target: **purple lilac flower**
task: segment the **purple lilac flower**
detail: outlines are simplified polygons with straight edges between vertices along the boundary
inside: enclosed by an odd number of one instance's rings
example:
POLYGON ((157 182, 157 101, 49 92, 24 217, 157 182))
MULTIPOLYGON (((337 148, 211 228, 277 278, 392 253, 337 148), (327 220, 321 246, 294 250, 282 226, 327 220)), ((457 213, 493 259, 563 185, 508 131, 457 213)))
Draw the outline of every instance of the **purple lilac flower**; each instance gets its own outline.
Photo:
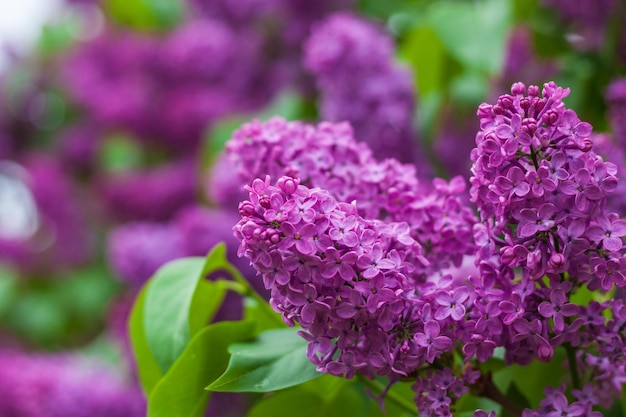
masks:
MULTIPOLYGON (((358 371, 368 375, 406 375, 425 362, 431 362, 452 347, 452 338, 445 323, 450 323, 457 317, 449 315, 427 323, 420 318, 421 308, 434 309, 441 304, 434 295, 426 296, 416 289, 420 280, 416 271, 425 267, 421 246, 413 239, 403 236, 404 229, 396 223, 365 219, 358 214, 354 205, 337 201, 326 191, 301 185, 296 188, 286 186, 288 178, 283 177, 277 182, 278 186, 271 185, 269 180, 256 179, 248 188, 251 198, 240 205, 241 220, 235 228, 235 234, 241 241, 240 254, 246 256, 264 277, 264 281, 273 294, 270 303, 289 325, 296 321, 303 327, 307 340, 318 348, 309 349, 309 357, 321 371, 349 377, 358 371), (320 230, 330 243, 324 252, 298 243, 290 230, 318 229, 317 225, 332 222, 344 231, 326 227, 320 230), (299 216, 293 225, 288 214, 280 220, 265 220, 274 200, 284 201, 282 206, 291 211, 306 201, 313 201, 314 216, 306 218, 299 216), (349 319, 356 323, 351 332, 342 336, 343 323, 349 319), (366 244, 359 242, 359 236, 366 236, 365 230, 374 235, 366 244), (329 350, 322 340, 333 340, 333 348, 329 350), (354 238, 345 239, 346 233, 353 233, 354 238)), ((435 295, 443 300, 448 292, 460 311, 472 303, 469 291, 451 290, 452 280, 440 280, 441 293, 435 295)))
MULTIPOLYGON (((507 360, 524 364, 534 359, 550 360, 556 347, 568 343, 593 353, 597 349, 589 323, 581 318, 586 314, 585 308, 569 301, 570 297, 581 286, 608 291, 615 286, 626 286, 621 237, 626 234, 623 221, 618 215, 607 210, 607 198, 617 187, 616 166, 604 160, 594 152, 590 125, 579 120, 574 112, 565 108, 562 99, 570 92, 552 83, 545 84, 540 97, 538 87, 515 83, 510 94, 501 96, 495 105, 482 104, 477 112, 482 126, 476 137, 477 148, 472 152, 473 172, 471 194, 487 227, 476 228, 476 240, 482 244, 476 259, 483 276, 478 290, 484 303, 498 303, 502 325, 509 331, 491 336, 497 345, 506 347, 507 360), (515 192, 525 181, 528 185, 515 192)), ((553 407, 555 413, 579 412, 577 407, 571 408, 556 395, 553 407)))
POLYGON ((116 218, 121 220, 164 221, 171 219, 180 209, 195 204, 196 200, 196 175, 194 163, 188 159, 183 159, 149 169, 130 171, 122 171, 111 174, 101 180, 102 196, 109 212, 116 218))
POLYGON ((136 288, 140 287, 155 273, 157 269, 167 262, 187 255, 183 246, 183 237, 180 232, 171 225, 155 223, 139 222, 119 226, 110 233, 107 240, 107 256, 110 264, 117 277, 124 282, 136 288))
MULTIPOLYGON (((576 366, 593 374, 584 398, 611 398, 626 378, 622 324, 626 319, 626 308, 620 299, 584 306, 573 304, 570 297, 579 287, 606 290, 626 284, 622 239, 622 220, 607 210, 607 196, 617 187, 616 168, 594 153, 590 125, 579 120, 561 101, 569 92, 549 82, 542 89, 515 83, 511 95, 501 96, 496 105, 481 104, 478 113, 481 125, 472 154, 473 170, 471 197, 478 207, 481 224, 465 214, 458 194, 464 190, 463 180, 434 180, 428 189, 420 184, 410 170, 390 159, 379 163, 365 147, 355 144, 347 124, 311 126, 275 119, 262 123, 255 121, 236 131, 226 150, 242 182, 248 181, 249 198, 239 205, 241 219, 234 229, 241 244, 238 252, 249 259, 271 292, 270 304, 290 326, 298 322, 309 345, 308 356, 320 371, 350 378, 358 372, 368 377, 387 376, 391 381, 417 374, 415 401, 421 412, 447 417, 454 403, 478 378, 445 367, 450 350, 459 348, 466 362, 489 360, 496 347, 505 347, 505 361, 527 365, 534 360, 550 361, 556 348, 564 344, 578 349, 576 366), (456 276, 441 274, 444 268, 459 274, 468 248, 474 252, 478 271, 456 276), (452 236, 469 228, 475 230, 476 246, 460 246, 452 236), (595 320, 607 309, 610 320, 595 320), (279 180, 255 178, 266 173, 279 180)), ((582 398, 571 404, 553 389, 540 410, 525 410, 524 416, 591 413, 591 403, 582 398)))
MULTIPOLYGON (((591 126, 579 121, 574 112, 566 109, 561 100, 570 92, 550 83, 544 85, 543 97, 538 96, 539 88, 531 85, 525 97, 526 88, 522 83, 513 84, 512 95, 501 96, 495 106, 483 105, 478 109, 482 127, 476 137, 477 147, 472 153, 473 171, 471 195, 477 204, 483 220, 495 219, 490 235, 502 254, 513 254, 512 248, 520 245, 527 249, 530 255, 518 250, 513 258, 507 258, 506 264, 514 267, 521 266, 525 277, 536 279, 546 273, 560 273, 560 263, 547 262, 555 255, 570 252, 572 242, 561 239, 573 224, 587 224, 577 235, 578 245, 586 239, 588 249, 599 238, 598 233, 614 233, 615 237, 607 237, 610 246, 602 256, 615 256, 621 231, 619 221, 614 226, 603 219, 614 215, 605 212, 607 195, 616 188, 615 165, 605 162, 591 150, 591 126), (515 176, 521 184, 520 170, 527 172, 525 180, 531 185, 530 193, 511 193, 511 178, 515 176), (504 240, 495 237, 504 233, 504 240)), ((579 255, 576 264, 592 263, 595 254, 579 255)))
POLYGON ((426 164, 417 153, 418 145, 412 119, 415 109, 415 99, 413 91, 412 76, 408 70, 395 64, 393 60, 393 39, 374 24, 347 13, 338 13, 317 24, 305 46, 305 65, 314 75, 321 94, 321 115, 324 120, 335 121, 349 121, 354 126, 357 136, 368 144, 378 158, 392 157, 407 162, 420 161, 420 172, 428 171, 426 164))
MULTIPOLYGON (((286 175, 299 178, 303 186, 323 188, 339 201, 355 203, 360 216, 388 221, 406 222, 408 226, 403 233, 424 245, 431 266, 425 274, 439 273, 440 269, 461 265, 464 256, 473 253, 474 247, 471 241, 472 227, 476 221, 470 209, 462 202, 465 189, 465 182, 459 176, 448 183, 442 180, 436 180, 432 184, 424 185, 417 180, 414 167, 390 159, 382 161, 377 160, 366 146, 355 141, 350 126, 346 123, 322 123, 316 126, 274 118, 266 122, 253 121, 240 127, 227 144, 227 153, 234 171, 242 184, 248 183, 258 176, 267 174, 276 178, 286 175)), ((329 233, 338 233, 337 224, 340 220, 334 219, 329 221, 329 233)), ((348 239, 347 244, 354 243, 354 233, 346 233, 342 239, 348 239)))
POLYGON ((276 66, 263 57, 262 45, 251 30, 237 30, 217 20, 204 19, 187 22, 170 33, 163 39, 145 34, 141 35, 107 29, 97 38, 76 47, 65 62, 63 81, 74 100, 87 111, 89 116, 101 125, 129 131, 151 146, 158 145, 173 154, 189 154, 197 149, 205 132, 214 121, 228 114, 254 111, 269 101, 279 85, 276 66))
MULTIPOLYGON (((564 393, 565 385, 555 389, 549 387, 545 389, 546 397, 540 402, 541 408, 536 410, 525 409, 521 417, 579 417, 583 416, 588 417, 601 417, 603 414, 597 411, 592 411, 592 406, 597 404, 597 400, 591 397, 581 398, 577 401, 570 403, 564 393)), ((585 390, 589 387, 590 386, 585 386, 585 390)))
POLYGON ((145 401, 138 387, 125 383, 108 366, 74 355, 36 355, 13 351, 2 351, 0 355, 0 388, 4 394, 0 397, 0 414, 4 416, 37 417, 43 416, 58 417, 137 417, 145 415, 145 401))

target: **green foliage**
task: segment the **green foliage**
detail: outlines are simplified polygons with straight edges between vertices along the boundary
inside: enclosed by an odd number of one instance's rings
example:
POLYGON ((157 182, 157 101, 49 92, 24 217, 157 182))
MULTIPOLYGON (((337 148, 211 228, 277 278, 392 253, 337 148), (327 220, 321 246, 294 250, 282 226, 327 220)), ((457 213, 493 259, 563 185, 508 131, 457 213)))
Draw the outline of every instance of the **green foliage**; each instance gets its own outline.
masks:
POLYGON ((17 291, 17 277, 15 271, 7 267, 0 265, 0 317, 2 317, 10 307, 12 300, 15 296, 17 291))
POLYGON ((162 378, 163 374, 151 351, 147 341, 143 325, 145 298, 149 284, 147 284, 136 298, 129 322, 129 328, 130 338, 138 372, 139 380, 144 391, 148 395, 156 384, 162 378))
POLYGON ((158 382, 179 359, 195 335, 204 331, 220 306, 229 285, 225 280, 207 281, 205 276, 224 269, 225 265, 232 268, 226 259, 225 246, 221 244, 213 249, 206 258, 196 257, 179 259, 171 262, 160 268, 142 290, 135 302, 129 324, 131 340, 137 363, 140 380, 144 390, 148 395, 158 382))
POLYGON ((92 267, 76 270, 63 277, 42 277, 21 281, 8 269, 0 269, 0 287, 4 287, 0 292, 0 314, 5 317, 7 325, 20 336, 34 343, 52 348, 58 346, 61 342, 72 343, 82 340, 85 336, 99 332, 104 324, 103 319, 110 300, 118 291, 118 286, 101 266, 96 265, 92 267))
POLYGON ((136 168, 141 166, 143 158, 142 152, 136 140, 126 134, 120 133, 109 135, 102 141, 101 150, 98 154, 99 159, 99 163, 105 170, 113 172, 136 168))
POLYGON ((160 31, 172 28, 178 24, 185 13, 184 4, 181 0, 105 0, 103 6, 105 11, 110 18, 117 23, 135 30, 146 31, 160 31))
POLYGON ((277 320, 278 314, 269 308, 268 304, 251 297, 245 297, 244 302, 244 319, 255 322, 256 326, 256 330, 258 333, 267 330, 286 327, 286 325, 281 319, 277 320))
POLYGON ((211 393, 203 388, 213 381, 225 370, 229 355, 227 349, 230 344, 244 340, 252 335, 254 324, 250 322, 241 321, 239 322, 220 322, 205 327, 195 335, 177 360, 154 388, 149 396, 148 409, 148 417, 199 417, 204 416, 206 405, 211 393))
POLYGON ((515 392, 517 398, 524 398, 532 408, 537 408, 541 399, 545 397, 544 391, 545 387, 557 387, 563 383, 564 368, 564 362, 566 355, 564 348, 557 348, 554 353, 554 357, 548 362, 543 362, 536 360, 526 366, 513 364, 494 372, 493 377, 494 383, 501 392, 506 393, 512 390, 515 392), (513 384, 517 388, 512 388, 513 384))
POLYGON ((509 0, 485 0, 474 2, 458 2, 446 1, 434 2, 428 10, 428 21, 442 43, 451 54, 468 69, 475 69, 494 75, 501 70, 507 33, 511 19, 511 6, 509 0))
POLYGON ((307 342, 296 334, 296 328, 269 330, 260 334, 256 340, 250 342, 234 344, 230 346, 231 359, 226 372, 206 388, 213 391, 234 392, 269 392, 300 384, 322 375, 308 359, 306 354, 307 342))
POLYGON ((146 293, 143 323, 147 342, 162 372, 166 372, 180 354, 188 342, 191 336, 191 330, 189 324, 189 314, 193 297, 203 271, 205 260, 198 257, 196 258, 185 258, 173 261, 165 265, 156 272, 146 293))

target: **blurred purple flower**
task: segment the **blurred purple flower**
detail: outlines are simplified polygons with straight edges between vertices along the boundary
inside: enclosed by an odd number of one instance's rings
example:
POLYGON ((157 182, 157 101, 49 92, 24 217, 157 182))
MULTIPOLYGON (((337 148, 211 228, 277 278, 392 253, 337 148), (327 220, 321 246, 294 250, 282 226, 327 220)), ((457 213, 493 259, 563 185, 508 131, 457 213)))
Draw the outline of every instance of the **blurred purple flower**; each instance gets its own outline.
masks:
POLYGON ((121 220, 164 221, 171 219, 180 209, 194 204, 196 200, 196 188, 197 184, 195 163, 189 159, 182 159, 144 170, 126 171, 113 173, 101 179, 101 192, 106 208, 116 218, 121 220))
POLYGON ((92 360, 71 354, 59 355, 28 354, 15 351, 1 351, 0 356, 0 415, 26 417, 140 417, 145 415, 146 406, 141 392, 138 387, 124 383, 110 367, 92 360))
POLYGON ((138 222, 116 227, 109 235, 107 241, 107 256, 110 264, 117 277, 124 282, 136 288, 140 287, 144 283, 164 264, 170 261, 187 255, 183 248, 183 239, 178 230, 169 225, 154 223, 138 222))

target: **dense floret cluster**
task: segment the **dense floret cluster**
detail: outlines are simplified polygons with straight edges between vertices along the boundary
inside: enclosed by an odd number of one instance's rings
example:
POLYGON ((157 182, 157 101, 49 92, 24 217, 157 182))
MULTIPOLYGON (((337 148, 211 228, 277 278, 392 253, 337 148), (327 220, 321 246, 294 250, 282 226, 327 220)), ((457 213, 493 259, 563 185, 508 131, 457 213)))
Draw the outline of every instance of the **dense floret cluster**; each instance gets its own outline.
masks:
POLYGON ((413 171, 393 160, 377 161, 365 146, 354 143, 348 124, 311 126, 279 119, 243 125, 228 145, 229 156, 242 180, 249 181, 249 199, 240 204, 241 219, 234 231, 241 243, 239 253, 249 259, 271 291, 271 304, 289 325, 299 324, 309 345, 308 357, 324 372, 342 376, 388 376, 391 382, 410 376, 417 377, 415 402, 423 415, 448 416, 453 405, 470 387, 481 387, 481 376, 470 363, 489 360, 497 347, 504 347, 508 363, 528 364, 535 359, 549 361, 560 346, 566 349, 575 389, 584 389, 577 403, 568 404, 561 390, 549 393, 540 410, 525 412, 530 416, 556 415, 564 410, 587 412, 593 404, 604 404, 619 391, 619 382, 625 377, 621 298, 579 306, 573 297, 577 292, 610 290, 626 286, 622 236, 626 235, 626 222, 607 210, 607 196, 617 187, 616 168, 592 151, 591 128, 561 102, 569 91, 549 82, 541 89, 516 82, 510 95, 502 95, 495 105, 481 104, 478 113, 481 124, 472 156, 471 200, 477 204, 480 223, 461 198, 465 183, 458 177, 449 183, 436 179, 428 186, 421 185, 413 171), (466 367, 454 365, 454 350, 462 354, 466 367), (591 370, 581 377, 579 369, 591 370), (471 228, 474 240, 465 235, 471 228))
POLYGON ((416 108, 412 75, 408 69, 395 64, 393 55, 394 51, 392 38, 374 23, 347 13, 340 13, 331 16, 314 27, 311 35, 305 45, 305 66, 314 74, 320 94, 322 119, 330 121, 348 121, 353 125, 358 138, 366 143, 379 158, 392 157, 404 162, 421 162, 424 157, 420 154, 412 119, 416 108))

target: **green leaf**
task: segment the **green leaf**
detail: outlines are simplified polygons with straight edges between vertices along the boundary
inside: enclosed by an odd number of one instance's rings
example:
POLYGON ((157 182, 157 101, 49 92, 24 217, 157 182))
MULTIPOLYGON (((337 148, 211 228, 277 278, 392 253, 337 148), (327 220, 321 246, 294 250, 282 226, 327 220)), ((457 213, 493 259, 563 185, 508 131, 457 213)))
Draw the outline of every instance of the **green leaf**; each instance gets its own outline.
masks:
POLYGON ((152 278, 146 294, 143 318, 144 330, 148 344, 162 372, 166 372, 183 350, 191 337, 191 332, 189 324, 189 313, 196 289, 203 274, 205 259, 200 257, 177 259, 166 264, 158 270, 152 278))
POLYGON ((147 342, 162 372, 166 372, 179 356, 193 335, 206 325, 213 317, 223 300, 228 284, 224 281, 206 281, 206 276, 217 271, 224 270, 234 274, 239 272, 226 260, 226 249, 223 243, 213 248, 206 258, 194 257, 179 259, 168 263, 159 269, 151 279, 151 283, 147 289, 142 321, 147 342))
POLYGON ((210 390, 224 392, 269 392, 300 384, 318 377, 322 375, 308 359, 306 355, 307 342, 296 334, 297 329, 293 328, 270 330, 263 333, 253 342, 233 344, 229 349, 232 356, 226 372, 218 379, 206 388, 210 390))
POLYGON ((511 7, 510 0, 481 0, 483 1, 465 2, 441 1, 433 3, 427 11, 427 19, 450 54, 465 66, 486 72, 492 75, 498 74, 502 66, 507 32, 511 23, 511 7))
MULTIPOLYGON (((506 393, 506 397, 522 409, 525 408, 531 408, 527 398, 524 395, 518 388, 516 383, 512 383, 506 393)), ((506 408, 503 412, 503 417, 517 417, 512 414, 506 408)), ((526 382, 521 379, 520 383, 523 384, 526 382)))
MULTIPOLYGON (((205 327, 215 315, 222 304, 227 290, 227 283, 223 280, 212 281, 200 280, 193 296, 189 310, 189 326, 191 336, 195 335, 198 331, 205 327)), ((207 263, 207 267, 212 270, 210 263, 207 263)))
POLYGON ((251 297, 245 297, 244 302, 244 319, 256 322, 256 329, 258 333, 260 333, 266 330, 281 328, 286 328, 287 326, 282 320, 278 321, 276 319, 277 313, 267 307, 267 305, 261 305, 261 302, 251 297))
POLYGON ((184 351, 153 390, 148 400, 148 417, 202 417, 205 413, 206 404, 211 393, 203 388, 208 384, 214 381, 226 369, 229 357, 228 346, 233 343, 244 340, 252 335, 254 330, 254 323, 244 321, 242 322, 220 322, 204 327, 189 343, 184 351))
POLYGON ((444 85, 446 52, 437 35, 434 29, 427 26, 419 26, 410 31, 407 35, 404 42, 400 46, 400 54, 410 63, 415 75, 415 82, 418 93, 422 96, 441 90, 444 85))
POLYGON ((129 321, 129 326, 130 338, 140 382, 144 392, 148 395, 163 375, 160 368, 153 355, 148 344, 144 330, 143 321, 145 298, 149 284, 141 290, 136 300, 129 321))
POLYGON ((541 399, 545 397, 544 390, 546 386, 557 387, 563 382, 564 371, 563 366, 566 355, 564 348, 556 348, 553 357, 548 363, 536 360, 527 366, 513 365, 508 366, 493 373, 493 381, 500 391, 507 393, 515 381, 523 381, 523 383, 517 385, 517 389, 528 401, 532 408, 537 408, 541 399))
POLYGON ((134 29, 151 31, 167 29, 175 26, 181 19, 184 11, 183 4, 180 0, 106 0, 103 4, 103 8, 112 20, 116 22, 134 29))
POLYGON ((324 375, 319 378, 278 392, 270 396, 266 396, 251 409, 246 417, 262 417, 270 415, 274 417, 292 417, 296 409, 298 417, 333 417, 356 416, 379 417, 397 417, 414 416, 417 410, 412 399, 414 392, 409 388, 407 399, 410 404, 409 411, 404 407, 400 407, 388 397, 385 398, 385 411, 366 393, 366 387, 360 379, 349 380, 331 375, 324 375))

